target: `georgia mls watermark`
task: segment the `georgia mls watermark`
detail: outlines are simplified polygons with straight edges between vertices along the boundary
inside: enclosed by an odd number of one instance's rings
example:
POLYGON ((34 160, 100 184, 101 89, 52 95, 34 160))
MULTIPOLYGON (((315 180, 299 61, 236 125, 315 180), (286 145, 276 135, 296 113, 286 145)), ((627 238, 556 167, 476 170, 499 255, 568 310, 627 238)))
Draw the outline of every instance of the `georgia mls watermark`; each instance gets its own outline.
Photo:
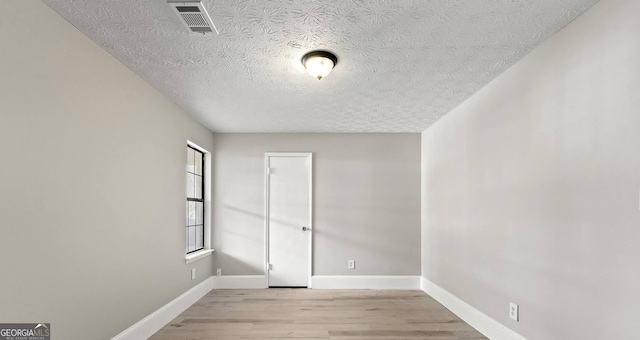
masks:
POLYGON ((0 323, 0 340, 50 340, 50 323, 26 323, 10 324, 0 323))

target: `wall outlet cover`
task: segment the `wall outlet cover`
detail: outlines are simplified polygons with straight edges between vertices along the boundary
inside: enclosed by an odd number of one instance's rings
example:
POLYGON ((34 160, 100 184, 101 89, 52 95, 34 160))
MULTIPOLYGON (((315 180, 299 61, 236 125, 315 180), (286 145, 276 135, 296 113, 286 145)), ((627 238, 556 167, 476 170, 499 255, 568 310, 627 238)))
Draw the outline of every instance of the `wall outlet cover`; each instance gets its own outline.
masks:
POLYGON ((349 260, 348 263, 348 269, 355 269, 355 260, 349 260))
POLYGON ((222 274, 222 270, 221 268, 217 268, 216 275, 217 276, 221 276, 222 274))
POLYGON ((193 268, 191 270, 191 280, 194 280, 196 277, 196 270, 197 269, 193 268))
POLYGON ((519 305, 518 305, 514 303, 510 302, 509 315, 510 318, 516 321, 519 321, 519 305))

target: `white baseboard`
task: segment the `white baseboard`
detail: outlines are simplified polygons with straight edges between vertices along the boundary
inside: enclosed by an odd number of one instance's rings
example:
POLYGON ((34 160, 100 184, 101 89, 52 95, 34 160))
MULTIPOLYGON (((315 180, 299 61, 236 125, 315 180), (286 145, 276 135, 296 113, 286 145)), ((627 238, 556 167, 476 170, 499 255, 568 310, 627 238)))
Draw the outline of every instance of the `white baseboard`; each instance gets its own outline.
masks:
POLYGON ((361 276, 355 275, 353 276, 312 276, 312 288, 315 289, 407 289, 420 290, 420 276, 361 276))
POLYGON ((439 286, 423 277, 421 277, 421 289, 448 309, 488 338, 494 340, 526 340, 526 338, 498 322, 460 299, 439 286))
POLYGON ((114 340, 130 340, 147 339, 188 308, 213 289, 213 279, 210 277, 152 313, 138 322, 111 339, 114 340))
POLYGON ((263 289, 268 288, 268 283, 266 275, 224 275, 222 276, 213 276, 213 285, 214 289, 263 289))

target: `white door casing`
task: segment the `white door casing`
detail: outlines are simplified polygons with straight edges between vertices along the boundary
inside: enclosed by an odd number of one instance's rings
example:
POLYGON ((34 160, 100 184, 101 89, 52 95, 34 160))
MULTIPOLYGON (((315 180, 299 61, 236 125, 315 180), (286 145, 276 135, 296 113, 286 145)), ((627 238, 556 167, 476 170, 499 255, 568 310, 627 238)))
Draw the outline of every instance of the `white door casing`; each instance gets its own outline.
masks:
POLYGON ((266 261, 265 268, 270 286, 299 287, 306 287, 311 288, 312 260, 311 256, 312 234, 312 153, 265 153, 265 169, 265 255, 266 261))

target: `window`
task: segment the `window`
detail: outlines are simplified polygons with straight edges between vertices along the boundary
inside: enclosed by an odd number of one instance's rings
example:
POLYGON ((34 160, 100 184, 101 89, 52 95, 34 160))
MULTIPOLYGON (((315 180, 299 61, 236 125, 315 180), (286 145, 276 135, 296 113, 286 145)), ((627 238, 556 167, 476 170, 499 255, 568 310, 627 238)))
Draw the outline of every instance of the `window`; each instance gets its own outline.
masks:
POLYGON ((186 253, 189 254, 204 249, 204 240, 205 236, 204 219, 205 215, 204 206, 205 199, 204 180, 204 153, 190 146, 187 146, 187 160, 186 187, 187 185, 186 203, 187 207, 186 212, 186 253))

